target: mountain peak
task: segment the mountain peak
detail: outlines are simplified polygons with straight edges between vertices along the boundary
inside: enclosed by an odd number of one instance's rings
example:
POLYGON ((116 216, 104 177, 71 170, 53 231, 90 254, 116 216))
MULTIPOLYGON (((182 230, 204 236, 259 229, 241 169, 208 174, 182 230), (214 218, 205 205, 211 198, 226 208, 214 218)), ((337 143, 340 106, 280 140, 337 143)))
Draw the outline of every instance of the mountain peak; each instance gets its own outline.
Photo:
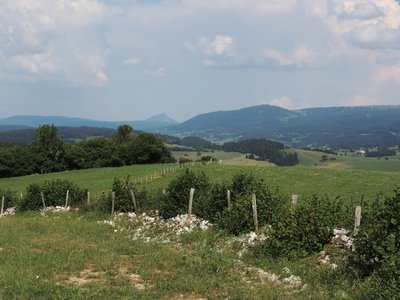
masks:
POLYGON ((171 123, 169 124, 174 125, 180 123, 166 115, 165 113, 161 113, 147 119, 146 121, 156 122, 171 123))

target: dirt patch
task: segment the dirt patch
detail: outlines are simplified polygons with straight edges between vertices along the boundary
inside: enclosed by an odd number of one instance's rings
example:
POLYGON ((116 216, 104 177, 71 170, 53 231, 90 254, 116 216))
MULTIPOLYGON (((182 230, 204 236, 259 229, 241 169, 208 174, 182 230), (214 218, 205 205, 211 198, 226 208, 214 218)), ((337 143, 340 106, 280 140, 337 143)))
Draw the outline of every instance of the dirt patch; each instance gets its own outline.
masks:
POLYGON ((347 163, 343 162, 334 162, 336 163, 319 164, 317 166, 318 168, 333 169, 341 170, 348 169, 350 167, 347 163))
MULTIPOLYGON (((76 274, 72 275, 67 277, 67 278, 59 276, 59 281, 63 282, 69 285, 82 286, 96 284, 104 284, 106 280, 105 272, 97 271, 92 270, 94 269, 86 269, 76 274)), ((151 287, 151 285, 147 283, 142 279, 141 275, 130 272, 128 268, 124 267, 119 268, 117 273, 113 276, 122 280, 130 282, 133 287, 138 290, 145 290, 151 287)))
POLYGON ((125 267, 120 267, 119 270, 119 274, 122 276, 127 278, 130 282, 132 286, 139 290, 145 290, 149 285, 145 283, 141 276, 141 275, 129 272, 129 270, 125 267))
POLYGON ((186 295, 182 294, 177 294, 175 295, 165 296, 162 298, 160 299, 167 300, 174 300, 178 299, 193 300, 206 300, 206 298, 203 298, 197 295, 193 294, 186 295))
POLYGON ((68 278, 65 282, 68 284, 80 286, 96 283, 102 281, 104 276, 104 272, 97 272, 90 269, 86 269, 82 271, 77 275, 74 275, 68 278))

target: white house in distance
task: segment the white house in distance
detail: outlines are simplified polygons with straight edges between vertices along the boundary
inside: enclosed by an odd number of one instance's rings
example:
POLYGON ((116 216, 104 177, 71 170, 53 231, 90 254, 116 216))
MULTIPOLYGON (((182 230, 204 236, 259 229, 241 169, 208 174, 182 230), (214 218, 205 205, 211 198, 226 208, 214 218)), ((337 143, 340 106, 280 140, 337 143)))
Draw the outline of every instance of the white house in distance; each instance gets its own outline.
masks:
POLYGON ((355 154, 358 155, 365 155, 366 153, 366 151, 364 150, 356 150, 355 154))

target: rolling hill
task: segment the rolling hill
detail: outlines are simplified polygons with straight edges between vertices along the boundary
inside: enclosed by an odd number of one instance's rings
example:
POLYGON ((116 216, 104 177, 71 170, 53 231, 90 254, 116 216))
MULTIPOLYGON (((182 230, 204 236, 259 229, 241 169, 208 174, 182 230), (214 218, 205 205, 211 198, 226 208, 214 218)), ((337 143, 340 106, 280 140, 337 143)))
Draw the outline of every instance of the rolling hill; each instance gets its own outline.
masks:
POLYGON ((212 140, 255 138, 268 138, 283 142, 295 147, 311 146, 315 147, 348 148, 383 146, 395 146, 400 144, 400 106, 379 106, 345 107, 314 108, 295 110, 289 110, 275 106, 267 105, 262 105, 230 111, 222 111, 203 114, 192 118, 178 125, 162 130, 168 134, 189 135, 194 135, 212 140))

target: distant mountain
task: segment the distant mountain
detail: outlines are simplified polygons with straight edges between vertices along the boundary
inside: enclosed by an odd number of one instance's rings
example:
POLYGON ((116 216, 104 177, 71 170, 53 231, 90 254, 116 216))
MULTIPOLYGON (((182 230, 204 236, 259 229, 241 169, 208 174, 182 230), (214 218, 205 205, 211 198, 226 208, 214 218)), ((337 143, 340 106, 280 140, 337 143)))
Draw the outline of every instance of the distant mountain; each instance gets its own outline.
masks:
POLYGON ((147 119, 143 121, 139 121, 127 122, 121 124, 128 124, 132 126, 135 130, 153 130, 160 129, 172 126, 179 124, 180 123, 167 116, 166 114, 162 113, 163 114, 156 115, 147 119))
MULTIPOLYGON (((101 121, 87 119, 58 116, 14 116, 0 120, 0 128, 7 126, 22 127, 20 126, 27 127, 36 128, 40 125, 49 124, 54 124, 55 126, 70 127, 80 127, 80 126, 104 128, 110 128, 114 129, 121 125, 126 124, 130 125, 136 130, 154 130, 178 124, 178 122, 170 118, 166 114, 161 114, 142 121, 123 121, 119 122, 101 121)), ((8 130, 0 130, 4 132, 8 130)))
POLYGON ((347 107, 315 108, 296 110, 289 110, 275 106, 267 105, 262 105, 236 110, 215 112, 199 115, 176 126, 168 128, 162 131, 169 134, 188 135, 194 135, 211 140, 218 140, 250 138, 268 138, 283 142, 296 147, 317 147, 348 148, 382 146, 393 146, 400 145, 400 106, 381 106, 347 107))

